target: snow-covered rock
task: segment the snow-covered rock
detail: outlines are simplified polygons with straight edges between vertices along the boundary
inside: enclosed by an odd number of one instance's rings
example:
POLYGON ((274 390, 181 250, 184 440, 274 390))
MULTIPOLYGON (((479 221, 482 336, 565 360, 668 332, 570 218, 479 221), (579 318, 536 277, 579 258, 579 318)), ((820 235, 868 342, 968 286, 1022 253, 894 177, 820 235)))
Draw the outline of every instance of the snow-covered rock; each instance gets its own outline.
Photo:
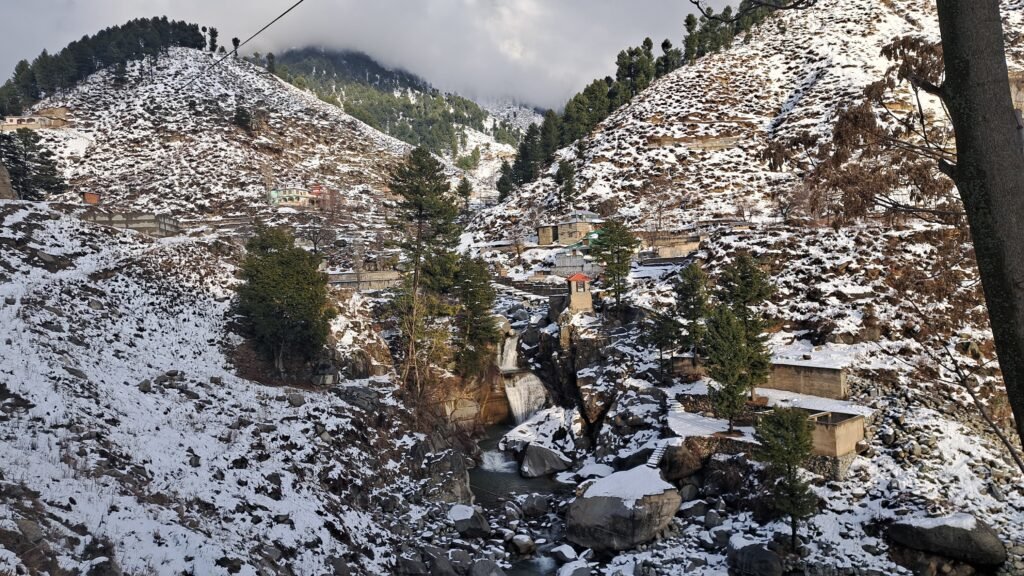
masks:
POLYGON ((663 480, 657 469, 642 465, 630 470, 619 472, 593 482, 570 504, 566 517, 567 538, 577 545, 598 550, 625 550, 652 539, 667 526, 674 516, 682 501, 674 487, 663 480))

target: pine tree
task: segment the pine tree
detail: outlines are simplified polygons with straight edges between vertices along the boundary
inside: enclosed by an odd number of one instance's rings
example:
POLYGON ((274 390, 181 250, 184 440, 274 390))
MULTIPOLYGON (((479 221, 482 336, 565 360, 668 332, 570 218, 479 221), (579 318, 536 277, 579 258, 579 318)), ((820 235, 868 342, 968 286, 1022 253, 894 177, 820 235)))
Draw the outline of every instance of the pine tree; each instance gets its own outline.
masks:
POLYGON ((561 140, 561 120, 558 114, 552 110, 548 110, 544 115, 542 124, 540 128, 540 140, 541 162, 545 164, 549 164, 553 161, 555 153, 559 147, 561 140))
POLYGON ((459 303, 459 311, 455 318, 456 332, 456 362, 458 373, 467 379, 482 375, 491 361, 493 347, 499 340, 500 336, 495 318, 492 311, 497 294, 491 283, 491 274, 486 263, 483 259, 463 255, 459 262, 455 293, 459 303))
POLYGON ((41 138, 36 132, 26 129, 21 129, 12 134, 0 133, 0 162, 6 166, 10 174, 12 188, 18 199, 35 201, 44 199, 49 196, 61 194, 67 191, 67 185, 57 168, 55 159, 50 151, 41 145, 41 138))
POLYGON ((218 30, 213 27, 209 27, 209 51, 216 54, 218 47, 217 41, 218 39, 218 30))
POLYGON ((764 328, 757 309, 774 294, 774 287, 768 276, 749 254, 742 253, 730 265, 724 268, 718 282, 718 299, 729 306, 749 331, 760 333, 764 328))
POLYGON ((231 41, 232 43, 234 56, 237 58, 238 56, 238 52, 237 54, 240 44, 240 39, 236 37, 234 37, 231 41))
POLYGON ((267 61, 266 67, 267 71, 272 74, 276 74, 276 58, 273 52, 268 52, 266 56, 266 63, 267 61))
POLYGON ((797 408, 785 408, 776 410, 760 419, 756 427, 755 437, 759 443, 756 449, 756 456, 767 464, 768 481, 766 487, 768 505, 778 513, 789 516, 791 532, 791 549, 796 552, 799 523, 817 512, 817 498, 811 491, 807 482, 800 477, 800 469, 811 455, 813 424, 809 421, 807 413, 797 408))
POLYGON ((462 201, 464 206, 468 206, 469 202, 474 190, 472 185, 466 177, 463 177, 456 189, 456 194, 462 201))
POLYGON ((507 161, 503 161, 501 166, 499 178, 496 183, 496 188, 499 194, 498 198, 499 202, 504 202, 514 189, 513 170, 511 166, 507 161))
POLYGON ((658 350, 659 358, 659 373, 664 382, 666 372, 665 367, 664 351, 673 349, 678 345, 681 335, 680 325, 675 319, 668 315, 664 314, 655 314, 649 321, 649 328, 644 334, 644 340, 658 350))
POLYGON ((563 160, 558 163, 558 169, 555 176, 555 181, 559 186, 559 199, 563 207, 572 207, 576 195, 575 172, 575 166, 570 162, 563 160))
POLYGON ((719 385, 710 396, 717 416, 728 420, 729 432, 733 432, 735 419, 744 411, 747 392, 752 388, 748 373, 748 362, 744 329, 742 324, 728 307, 718 306, 712 310, 707 320, 707 333, 705 338, 708 360, 708 375, 719 385))
POLYGON ((444 171, 444 166, 424 148, 420 147, 413 150, 402 164, 393 171, 390 181, 390 190, 401 198, 397 207, 398 218, 395 224, 401 236, 399 243, 412 272, 408 280, 408 298, 399 312, 401 329, 406 351, 403 378, 417 397, 423 392, 425 363, 419 352, 421 330, 428 311, 425 305, 430 301, 423 296, 425 291, 435 295, 451 289, 455 281, 456 256, 454 250, 460 230, 455 221, 459 211, 450 193, 450 185, 444 171))
POLYGON ((243 283, 238 289, 237 309, 249 325, 257 345, 273 361, 279 373, 284 373, 286 354, 298 353, 309 359, 320 350, 327 340, 330 320, 336 312, 329 306, 326 275, 319 271, 319 258, 295 246, 293 237, 282 229, 263 228, 246 244, 247 254, 241 268, 243 283))
POLYGON ((622 297, 627 288, 627 280, 631 269, 632 259, 639 242, 635 235, 621 222, 613 220, 606 223, 600 230, 596 239, 591 242, 591 253, 603 266, 602 279, 614 296, 616 309, 621 306, 622 297))
POLYGON ((699 263, 693 262, 680 273, 678 281, 675 286, 676 302, 676 313, 681 317, 685 333, 681 337, 681 344, 692 352, 694 365, 697 366, 699 353, 703 345, 705 333, 704 319, 708 312, 708 279, 699 263))

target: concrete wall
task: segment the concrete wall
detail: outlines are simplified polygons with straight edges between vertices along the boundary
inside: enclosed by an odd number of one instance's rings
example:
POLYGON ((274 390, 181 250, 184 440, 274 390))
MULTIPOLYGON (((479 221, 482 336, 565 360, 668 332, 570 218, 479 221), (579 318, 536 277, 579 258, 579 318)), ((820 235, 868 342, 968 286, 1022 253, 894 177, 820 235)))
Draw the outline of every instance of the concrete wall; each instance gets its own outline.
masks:
POLYGON ((166 237, 181 234, 181 228, 177 221, 168 216, 148 213, 111 213, 96 211, 90 211, 82 215, 81 219, 101 225, 121 229, 130 229, 156 237, 166 237))
POLYGON ((400 272, 394 271, 383 271, 379 272, 357 272, 334 274, 329 275, 329 283, 340 288, 345 288, 357 290, 380 290, 398 286, 402 281, 402 276, 400 272))
POLYGON ((770 376, 764 387, 834 399, 847 399, 849 394, 846 373, 844 369, 795 364, 774 363, 770 376))
POLYGON ((537 228, 538 240, 538 245, 543 246, 548 246, 554 244, 554 235, 557 229, 555 226, 543 226, 537 228))
POLYGON ((1024 110, 1024 72, 1011 72, 1009 76, 1010 81, 1011 95, 1015 109, 1020 110, 1024 110))
POLYGON ((864 438, 864 418, 860 416, 841 415, 849 417, 837 422, 828 417, 812 418, 815 424, 812 435, 812 451, 815 455, 836 457, 855 452, 857 443, 864 438))

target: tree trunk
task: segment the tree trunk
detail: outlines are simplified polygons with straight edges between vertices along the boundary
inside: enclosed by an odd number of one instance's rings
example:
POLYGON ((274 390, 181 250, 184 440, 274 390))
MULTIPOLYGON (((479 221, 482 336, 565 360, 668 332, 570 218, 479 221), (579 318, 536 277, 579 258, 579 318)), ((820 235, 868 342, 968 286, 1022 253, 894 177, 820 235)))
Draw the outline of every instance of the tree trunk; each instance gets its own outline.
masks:
POLYGON ((957 150, 957 165, 942 167, 956 183, 965 207, 985 296, 999 362, 1020 439, 1024 442, 1024 225, 1024 154, 1011 100, 998 0, 936 0, 944 55, 945 82, 941 90, 955 130, 957 150))

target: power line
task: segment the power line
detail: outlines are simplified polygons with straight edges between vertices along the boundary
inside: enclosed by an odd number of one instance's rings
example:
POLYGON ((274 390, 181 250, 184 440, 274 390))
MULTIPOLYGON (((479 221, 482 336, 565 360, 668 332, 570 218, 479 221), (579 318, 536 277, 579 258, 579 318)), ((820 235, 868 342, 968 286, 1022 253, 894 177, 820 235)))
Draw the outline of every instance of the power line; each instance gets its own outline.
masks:
POLYGON ((266 30, 305 1, 306 0, 298 0, 297 2, 243 42, 219 59, 203 70, 195 77, 183 86, 182 89, 186 88, 215 67, 234 54, 237 54, 238 49, 244 46, 260 34, 266 30))

